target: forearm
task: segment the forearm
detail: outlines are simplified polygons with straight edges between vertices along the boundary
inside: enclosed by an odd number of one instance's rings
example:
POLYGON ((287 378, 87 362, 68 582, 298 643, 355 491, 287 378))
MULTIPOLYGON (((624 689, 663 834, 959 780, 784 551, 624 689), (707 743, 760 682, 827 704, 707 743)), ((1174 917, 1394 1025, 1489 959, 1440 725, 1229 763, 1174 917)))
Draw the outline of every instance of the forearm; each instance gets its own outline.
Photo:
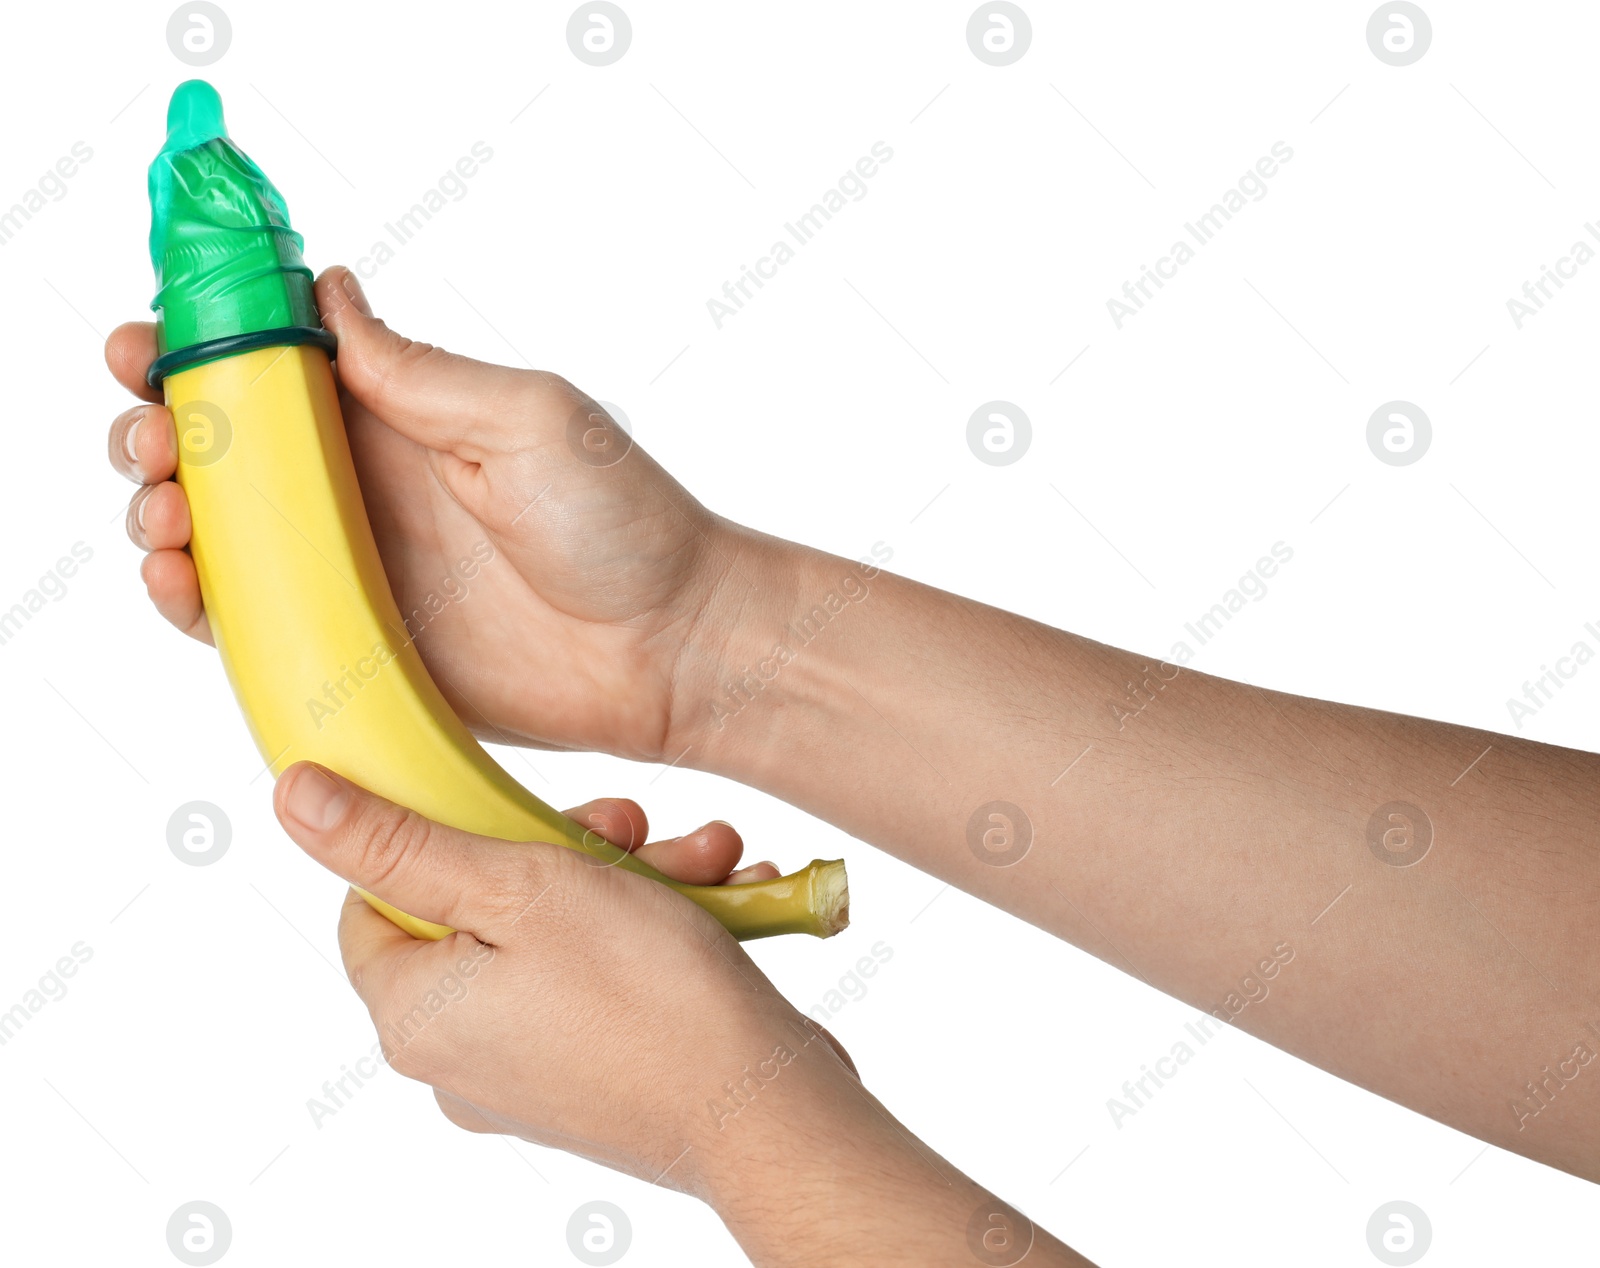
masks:
POLYGON ((783 1090, 780 1076, 768 1101, 757 1101, 727 1126, 730 1164, 711 1175, 706 1196, 757 1268, 926 1268, 930 1265, 1028 1264, 1031 1268, 1092 1268, 1088 1261, 950 1165, 910 1133, 858 1084, 831 1088, 822 1098, 799 1086, 783 1090))
MULTIPOLYGON (((1131 655, 896 577, 765 538, 736 534, 723 544, 743 580, 723 588, 721 627, 745 631, 738 644, 705 651, 697 702, 680 701, 686 762, 756 785, 1084 947, 1169 992, 1376 1091, 1482 1137, 1595 1179, 1600 1171, 1600 1063, 1582 1080, 1578 1044, 1600 1055, 1600 858, 1593 827, 1600 812, 1600 758, 1460 728, 1271 693, 1131 655), (1418 862, 1368 840, 1375 812, 1396 802, 1419 809, 1434 843, 1418 862), (859 595, 837 602, 852 574, 859 595)), ((1399 820, 1391 823, 1390 847, 1404 845, 1399 820)))

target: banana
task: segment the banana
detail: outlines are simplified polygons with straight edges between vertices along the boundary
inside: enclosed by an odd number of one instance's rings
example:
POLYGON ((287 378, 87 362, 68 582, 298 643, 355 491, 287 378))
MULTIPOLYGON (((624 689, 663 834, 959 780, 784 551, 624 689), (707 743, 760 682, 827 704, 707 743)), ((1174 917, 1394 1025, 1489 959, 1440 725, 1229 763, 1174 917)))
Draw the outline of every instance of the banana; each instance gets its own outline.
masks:
MULTIPOLYGON (((543 803, 494 761, 455 714, 431 677, 396 605, 365 513, 330 366, 331 337, 320 326, 300 250, 280 194, 226 135, 219 96, 205 81, 189 81, 173 93, 167 143, 151 168, 152 256, 157 271, 158 357, 151 372, 176 420, 179 442, 178 481, 187 494, 192 520, 191 552, 220 658, 263 759, 274 774, 309 759, 433 820, 488 837, 558 844, 665 884, 704 907, 740 940, 793 932, 828 937, 849 923, 844 863, 818 860, 793 875, 744 885, 699 887, 675 882, 543 803)), ((452 930, 399 911, 372 894, 363 895, 374 908, 417 938, 438 939, 452 930)))

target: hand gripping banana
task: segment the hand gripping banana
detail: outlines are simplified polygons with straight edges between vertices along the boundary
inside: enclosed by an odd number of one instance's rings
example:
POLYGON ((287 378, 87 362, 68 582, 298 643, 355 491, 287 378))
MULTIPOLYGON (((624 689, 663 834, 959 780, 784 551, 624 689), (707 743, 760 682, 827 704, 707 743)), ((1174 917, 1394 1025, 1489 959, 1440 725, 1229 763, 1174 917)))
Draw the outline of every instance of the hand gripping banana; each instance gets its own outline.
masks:
MULTIPOLYGON (((192 552, 212 634, 259 751, 275 775, 299 760, 313 760, 429 818, 472 832, 509 840, 553 842, 668 885, 708 910, 741 940, 793 932, 829 937, 848 923, 844 863, 818 861, 789 877, 732 886, 698 887, 673 881, 543 803, 510 777, 479 745, 434 685, 394 602, 365 512, 330 367, 335 341, 320 324, 299 235, 291 229, 283 199, 262 171, 227 138, 218 93, 201 80, 177 88, 169 110, 169 137, 150 170, 151 252, 157 276, 158 356, 149 373, 174 414, 179 438, 178 475, 192 515, 192 552)), ((369 894, 368 903, 416 937, 440 938, 451 930, 407 915, 369 894)))

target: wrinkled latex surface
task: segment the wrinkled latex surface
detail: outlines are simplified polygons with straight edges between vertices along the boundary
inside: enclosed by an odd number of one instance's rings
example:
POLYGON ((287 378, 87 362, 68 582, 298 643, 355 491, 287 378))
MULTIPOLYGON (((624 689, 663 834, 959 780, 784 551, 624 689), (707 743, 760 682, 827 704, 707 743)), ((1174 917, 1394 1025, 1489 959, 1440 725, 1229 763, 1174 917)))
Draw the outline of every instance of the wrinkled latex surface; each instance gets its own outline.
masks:
POLYGON ((228 138, 220 96, 208 82, 192 79, 175 89, 168 111, 168 139, 148 171, 151 214, 150 249, 158 290, 151 306, 158 316, 158 342, 161 353, 220 338, 292 326, 320 327, 312 289, 312 275, 302 259, 303 238, 291 228, 285 201, 263 171, 228 138))

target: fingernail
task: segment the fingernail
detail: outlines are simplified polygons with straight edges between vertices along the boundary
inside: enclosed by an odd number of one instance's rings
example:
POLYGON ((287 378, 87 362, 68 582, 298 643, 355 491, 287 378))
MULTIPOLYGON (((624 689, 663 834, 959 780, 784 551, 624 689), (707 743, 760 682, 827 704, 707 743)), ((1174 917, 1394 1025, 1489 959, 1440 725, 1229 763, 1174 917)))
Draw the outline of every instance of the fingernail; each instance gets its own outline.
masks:
POLYGON ((125 434, 124 445, 126 455, 129 461, 137 471, 139 460, 136 450, 136 438, 143 419, 142 411, 133 421, 125 434))
POLYGON ((142 534, 145 530, 145 508, 154 490, 145 490, 136 495, 134 506, 134 516, 137 527, 142 534))
POLYGON ((342 286, 351 303, 363 314, 368 317, 373 316, 373 312, 360 284, 353 272, 347 269, 344 273, 342 286))
POLYGON ((720 825, 732 828, 734 826, 727 821, 718 819, 710 822, 707 826, 720 825))
POLYGON ((287 813, 305 827, 314 831, 324 831, 334 826, 341 818, 349 799, 348 789, 316 767, 308 766, 296 775, 287 792, 285 806, 287 813))

